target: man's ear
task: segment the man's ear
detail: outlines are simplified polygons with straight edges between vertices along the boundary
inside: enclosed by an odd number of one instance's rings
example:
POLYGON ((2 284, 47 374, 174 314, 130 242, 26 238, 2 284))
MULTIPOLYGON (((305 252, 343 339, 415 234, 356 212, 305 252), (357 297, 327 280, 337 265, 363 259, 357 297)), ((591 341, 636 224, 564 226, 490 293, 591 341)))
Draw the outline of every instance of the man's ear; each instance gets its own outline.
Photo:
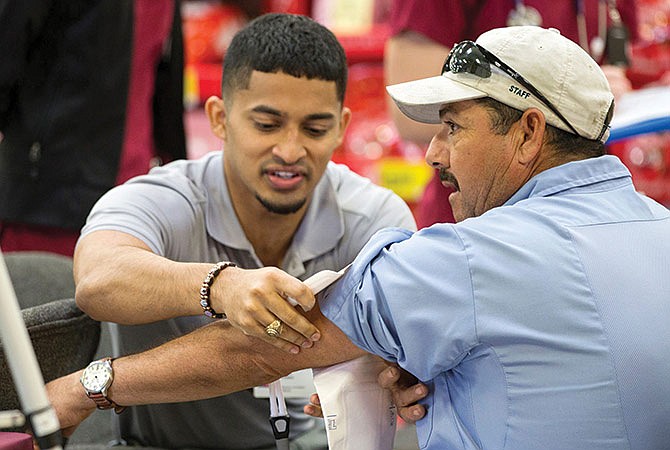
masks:
POLYGON ((543 146, 546 132, 546 120, 544 115, 538 108, 530 108, 524 112, 519 122, 520 125, 519 132, 520 145, 517 154, 518 162, 522 164, 526 165, 534 161, 539 154, 543 146))
POLYGON ((205 111, 213 134, 225 141, 226 137, 226 128, 225 124, 226 112, 224 101, 220 98, 215 96, 210 96, 205 103, 205 111))
POLYGON ((345 134, 351 119, 352 115, 351 110, 347 107, 343 107, 342 110, 340 123, 340 127, 338 139, 338 146, 343 142, 345 134))

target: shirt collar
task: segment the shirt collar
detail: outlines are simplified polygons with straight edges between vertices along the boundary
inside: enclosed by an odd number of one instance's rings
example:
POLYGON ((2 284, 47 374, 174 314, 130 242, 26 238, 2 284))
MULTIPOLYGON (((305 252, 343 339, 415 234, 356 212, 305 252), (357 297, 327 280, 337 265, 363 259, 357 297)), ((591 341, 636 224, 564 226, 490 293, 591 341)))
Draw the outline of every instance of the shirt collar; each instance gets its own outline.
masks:
MULTIPOLYGON (((344 217, 327 169, 316 187, 304 217, 294 237, 283 264, 292 274, 299 273, 304 270, 303 263, 335 248, 344 233, 344 217)), ((219 163, 209 164, 204 175, 205 179, 206 193, 208 198, 206 224, 209 235, 226 246, 249 251, 255 253, 243 230, 235 213, 227 186, 221 158, 214 158, 219 163)))
POLYGON ((616 183, 616 181, 632 184, 631 173, 616 156, 606 155, 600 157, 571 162, 545 170, 532 178, 517 191, 504 205, 512 205, 522 200, 532 197, 547 197, 571 189, 585 189, 589 186, 616 183))

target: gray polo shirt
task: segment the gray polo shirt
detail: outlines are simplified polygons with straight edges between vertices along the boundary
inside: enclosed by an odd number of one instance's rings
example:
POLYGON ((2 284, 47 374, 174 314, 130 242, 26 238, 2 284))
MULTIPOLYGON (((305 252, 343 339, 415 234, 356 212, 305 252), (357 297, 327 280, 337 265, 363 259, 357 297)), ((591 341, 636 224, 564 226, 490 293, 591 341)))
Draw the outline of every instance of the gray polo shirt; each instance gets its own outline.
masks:
MULTIPOLYGON (((223 172, 222 152, 212 152, 197 160, 182 160, 154 169, 147 175, 135 178, 105 194, 92 209, 82 235, 98 230, 117 230, 133 235, 147 244, 155 253, 175 261, 214 263, 223 260, 231 261, 244 268, 262 267, 234 212, 223 172)), ((377 186, 343 166, 331 162, 317 186, 305 216, 284 258, 282 269, 302 280, 323 269, 340 269, 351 262, 363 246, 377 230, 387 227, 415 228, 415 223, 409 208, 400 198, 389 190, 377 186)), ((247 449, 275 445, 268 420, 269 410, 267 399, 256 399, 249 390, 209 400, 174 404, 150 405, 132 408, 121 416, 123 437, 148 445, 161 447, 247 449)), ((121 354, 136 353, 175 338, 209 322, 207 317, 178 318, 146 325, 119 327, 121 354)), ((290 403, 292 434, 297 435, 312 427, 315 421, 301 413, 306 400, 290 403)), ((193 301, 197 301, 196 288, 193 301)))

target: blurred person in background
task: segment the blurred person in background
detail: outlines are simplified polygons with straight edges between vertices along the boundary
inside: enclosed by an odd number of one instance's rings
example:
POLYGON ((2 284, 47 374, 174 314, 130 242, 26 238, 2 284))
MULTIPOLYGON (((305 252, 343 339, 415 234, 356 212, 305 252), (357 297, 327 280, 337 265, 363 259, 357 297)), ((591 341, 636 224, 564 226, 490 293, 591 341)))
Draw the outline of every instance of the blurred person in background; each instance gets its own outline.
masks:
MULTIPOLYGON (((384 58, 386 85, 395 84, 434 75, 435 67, 443 62, 451 47, 457 42, 468 39, 473 40, 484 31, 510 25, 539 25, 543 27, 559 29, 563 35, 580 44, 601 66, 609 81, 616 99, 632 87, 625 73, 625 66, 618 61, 610 65, 606 45, 609 35, 620 33, 618 18, 626 25, 629 40, 637 39, 637 19, 635 2, 628 0, 579 0, 564 2, 545 0, 468 0, 464 1, 448 0, 393 0, 390 21, 392 35, 386 45, 384 58)), ((443 186, 436 174, 429 182, 417 209, 417 224, 420 228, 440 222, 455 222, 447 197, 453 191, 443 186)), ((388 106, 392 117, 402 137, 425 147, 440 127, 418 123, 405 117, 389 98, 388 106)), ((620 42, 612 41, 611 48, 617 46, 620 42)))
POLYGON ((183 54, 179 2, 171 0, 148 0, 26 1, 1 0, 0 5, 0 132, 3 136, 0 142, 0 246, 3 251, 48 251, 72 256, 75 244, 90 209, 100 196, 115 185, 148 171, 151 166, 186 156, 183 116, 183 54))

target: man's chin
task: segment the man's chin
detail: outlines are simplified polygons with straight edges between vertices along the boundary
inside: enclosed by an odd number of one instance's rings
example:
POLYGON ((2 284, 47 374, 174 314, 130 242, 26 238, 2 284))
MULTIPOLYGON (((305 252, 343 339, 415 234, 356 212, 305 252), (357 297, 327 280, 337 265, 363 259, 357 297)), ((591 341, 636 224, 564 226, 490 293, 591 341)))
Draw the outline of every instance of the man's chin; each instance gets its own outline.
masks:
POLYGON ((263 197, 257 196, 257 199, 266 210, 272 213, 282 215, 286 215, 293 214, 299 212, 306 203, 306 199, 301 199, 296 201, 290 202, 281 202, 273 201, 263 197))
POLYGON ((448 200, 451 206, 453 216, 456 222, 460 222, 466 218, 464 213, 461 207, 460 198, 460 192, 455 190, 449 194, 448 200))

